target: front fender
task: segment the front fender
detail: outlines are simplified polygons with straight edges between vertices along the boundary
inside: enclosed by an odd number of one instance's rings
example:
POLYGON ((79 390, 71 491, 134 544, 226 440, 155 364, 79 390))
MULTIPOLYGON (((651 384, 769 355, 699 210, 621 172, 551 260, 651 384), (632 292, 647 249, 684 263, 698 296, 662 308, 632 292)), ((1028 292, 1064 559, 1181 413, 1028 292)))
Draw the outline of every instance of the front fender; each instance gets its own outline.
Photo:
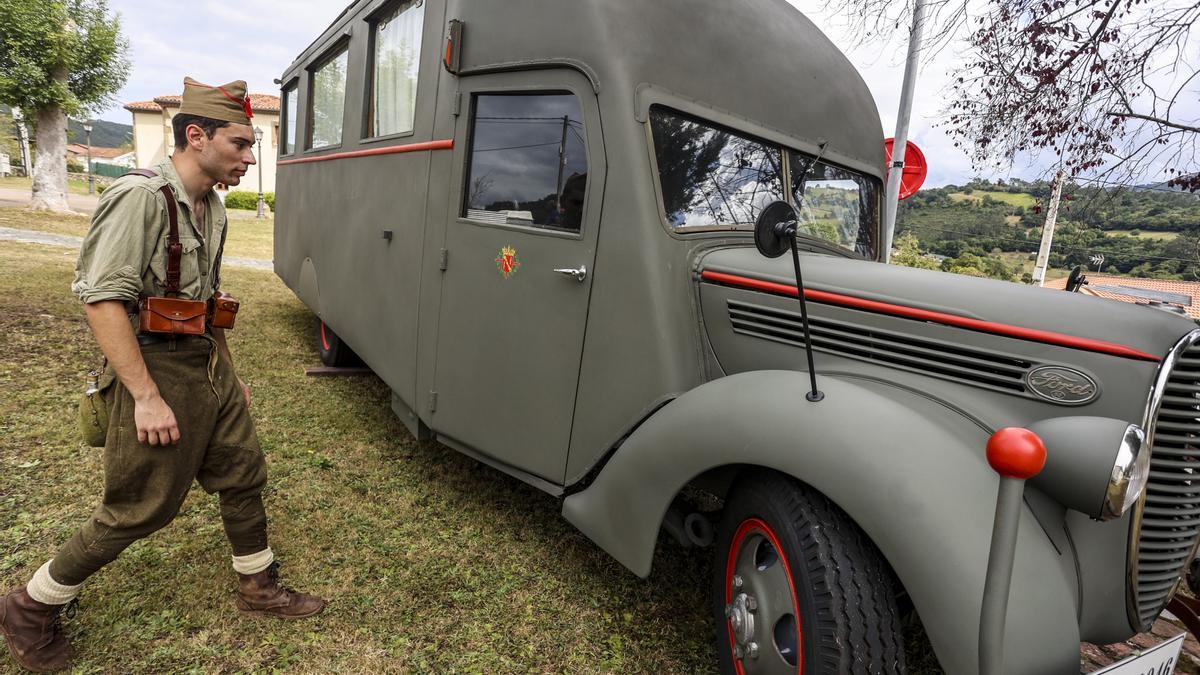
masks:
MULTIPOLYGON (((912 598, 943 667, 950 673, 976 673, 979 616, 999 479, 986 463, 985 447, 990 431, 949 407, 913 392, 865 380, 827 376, 818 377, 825 399, 815 404, 804 400, 810 383, 806 374, 789 371, 754 371, 718 379, 684 394, 656 413, 627 438, 590 487, 564 500, 563 516, 636 574, 648 577, 659 528, 670 502, 688 482, 707 470, 731 464, 758 465, 794 476, 835 501, 879 547, 912 598)), ((1006 673, 1078 673, 1079 636, 1074 561, 1064 561, 1026 506, 1022 512, 1008 613, 1005 653, 1006 673)))

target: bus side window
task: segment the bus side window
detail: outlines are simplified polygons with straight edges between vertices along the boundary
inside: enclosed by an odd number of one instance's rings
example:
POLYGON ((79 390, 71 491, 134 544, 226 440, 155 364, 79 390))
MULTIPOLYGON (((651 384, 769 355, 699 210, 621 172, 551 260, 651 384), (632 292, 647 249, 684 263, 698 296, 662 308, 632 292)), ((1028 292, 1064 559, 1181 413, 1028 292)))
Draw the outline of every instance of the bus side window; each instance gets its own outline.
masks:
POLYGON ((540 93, 478 94, 473 100, 470 158, 461 217, 499 224, 519 225, 577 233, 582 226, 588 168, 585 131, 579 100, 567 92, 540 93))
POLYGON ((296 134, 298 91, 298 83, 294 81, 284 88, 282 122, 282 135, 283 141, 280 145, 280 155, 287 155, 296 151, 296 134))
POLYGON ((385 11, 372 20, 371 45, 372 66, 369 75, 370 99, 368 103, 367 136, 376 137, 412 132, 414 121, 425 3, 421 0, 409 0, 388 6, 385 11))
POLYGON ((308 149, 314 149, 341 145, 343 132, 343 117, 345 104, 348 49, 343 45, 339 51, 315 68, 311 75, 309 114, 309 128, 308 149))

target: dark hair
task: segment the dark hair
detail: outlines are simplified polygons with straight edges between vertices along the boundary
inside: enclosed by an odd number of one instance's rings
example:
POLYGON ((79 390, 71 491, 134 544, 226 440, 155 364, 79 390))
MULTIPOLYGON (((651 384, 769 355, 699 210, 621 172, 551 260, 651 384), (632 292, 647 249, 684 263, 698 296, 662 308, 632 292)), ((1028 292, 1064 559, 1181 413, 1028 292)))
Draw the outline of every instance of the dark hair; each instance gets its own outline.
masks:
POLYGON ((175 149, 185 150, 187 146, 186 130, 188 126, 193 125, 199 126, 209 139, 213 138, 218 129, 230 126, 230 122, 217 120, 200 116, 188 114, 177 114, 172 119, 172 125, 175 149))

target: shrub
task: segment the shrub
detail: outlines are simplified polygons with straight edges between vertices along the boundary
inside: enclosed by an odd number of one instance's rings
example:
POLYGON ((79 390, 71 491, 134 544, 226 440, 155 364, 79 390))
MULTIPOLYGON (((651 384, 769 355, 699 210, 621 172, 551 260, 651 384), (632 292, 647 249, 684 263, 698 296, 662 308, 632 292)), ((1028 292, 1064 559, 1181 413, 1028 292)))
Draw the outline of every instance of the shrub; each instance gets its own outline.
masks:
POLYGON ((72 159, 67 159, 67 171, 70 173, 86 173, 86 167, 81 163, 72 159))
MULTIPOLYGON (((227 209, 257 210, 257 192, 241 191, 230 191, 225 198, 225 205, 227 209)), ((274 193, 270 192, 264 192, 264 202, 273 212, 275 199, 274 193)))

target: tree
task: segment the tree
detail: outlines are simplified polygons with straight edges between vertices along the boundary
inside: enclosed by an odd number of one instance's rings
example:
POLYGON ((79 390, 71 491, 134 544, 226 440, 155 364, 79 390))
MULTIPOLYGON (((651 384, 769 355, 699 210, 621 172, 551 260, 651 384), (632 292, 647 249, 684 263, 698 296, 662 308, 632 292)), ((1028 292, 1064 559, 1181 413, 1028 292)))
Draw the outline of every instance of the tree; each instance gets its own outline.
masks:
MULTIPOLYGON (((1195 102, 1200 85, 1200 64, 1193 57, 1197 52, 1197 38, 1190 32, 1200 18, 1200 2, 1189 0, 930 0, 924 31, 927 55, 938 51, 968 26, 966 65, 957 71, 946 111, 948 132, 970 153, 976 165, 1011 165, 1018 154, 1054 153, 1069 177, 1083 175, 1130 184, 1162 171, 1174 176, 1170 185, 1194 191, 1200 189, 1200 125, 1196 121, 1195 102)), ((877 44, 880 37, 907 35, 914 0, 843 0, 841 9, 857 42, 877 44)))
POLYGON ((101 110, 111 103, 114 94, 125 82, 129 71, 128 42, 121 34, 119 16, 109 16, 107 0, 0 0, 0 102, 19 107, 29 116, 36 116, 36 146, 31 208, 69 212, 66 196, 66 143, 67 115, 75 116, 101 110))
POLYGON ((967 65, 959 71, 948 111, 950 132, 971 151, 977 165, 994 160, 1011 162, 1016 153, 1048 151, 1060 156, 1062 168, 1070 175, 1093 174, 1132 183, 1143 174, 1164 169, 1175 176, 1170 184, 1194 191, 1200 188, 1200 164, 1196 153, 1200 132, 1187 105, 1195 100, 1200 66, 1187 56, 1196 52, 1196 42, 1190 31, 1200 17, 1200 3, 1193 0, 989 0, 969 40, 971 51, 967 65))

